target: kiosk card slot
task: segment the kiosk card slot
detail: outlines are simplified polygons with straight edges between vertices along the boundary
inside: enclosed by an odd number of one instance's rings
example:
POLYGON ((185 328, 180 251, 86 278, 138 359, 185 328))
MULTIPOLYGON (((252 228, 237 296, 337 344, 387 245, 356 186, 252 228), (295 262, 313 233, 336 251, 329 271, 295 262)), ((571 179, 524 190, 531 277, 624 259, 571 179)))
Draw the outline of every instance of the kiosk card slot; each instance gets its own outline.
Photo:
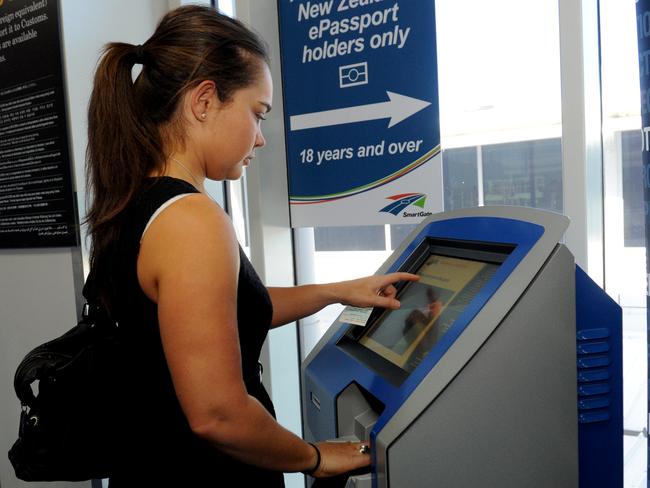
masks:
POLYGON ((337 434, 339 438, 348 438, 360 441, 366 441, 370 439, 370 433, 378 418, 384 410, 384 405, 362 387, 356 383, 352 383, 337 397, 337 434))

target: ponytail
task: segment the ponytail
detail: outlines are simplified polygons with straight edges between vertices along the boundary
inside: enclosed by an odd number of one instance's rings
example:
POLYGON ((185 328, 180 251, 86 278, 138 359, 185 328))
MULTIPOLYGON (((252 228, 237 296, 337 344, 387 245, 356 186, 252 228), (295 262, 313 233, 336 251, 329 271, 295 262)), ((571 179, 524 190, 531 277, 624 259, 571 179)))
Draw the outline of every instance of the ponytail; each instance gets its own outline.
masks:
POLYGON ((156 125, 149 120, 136 98, 136 92, 132 78, 132 70, 138 59, 139 51, 143 48, 123 43, 112 43, 106 46, 96 72, 88 113, 87 185, 94 198, 87 216, 91 235, 95 234, 122 212, 147 174, 162 164, 164 159, 160 137, 156 125))

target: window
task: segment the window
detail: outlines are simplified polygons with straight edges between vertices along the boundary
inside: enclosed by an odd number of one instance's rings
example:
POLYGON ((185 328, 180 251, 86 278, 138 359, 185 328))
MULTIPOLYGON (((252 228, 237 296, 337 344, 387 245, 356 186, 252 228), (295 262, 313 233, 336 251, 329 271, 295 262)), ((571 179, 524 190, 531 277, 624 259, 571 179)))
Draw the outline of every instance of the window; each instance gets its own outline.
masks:
POLYGON ((600 24, 602 84, 602 130, 605 198, 605 288, 609 295, 619 303, 623 310, 624 424, 624 487, 629 488, 647 487, 647 387, 648 375, 647 368, 648 350, 646 326, 646 272, 645 223, 641 145, 640 92, 636 30, 636 9, 634 0, 600 0, 600 24))
POLYGON ((549 139, 490 145, 482 147, 483 177, 483 191, 485 205, 513 205, 539 208, 562 212, 562 156, 560 139, 549 139))
POLYGON ((315 245, 315 251, 351 251, 366 250, 370 251, 385 250, 386 246, 385 231, 384 226, 364 226, 350 229, 346 227, 323 227, 314 229, 315 245))
POLYGON ((645 219, 643 189, 643 173, 641 149, 641 140, 639 131, 633 130, 619 132, 621 140, 621 153, 620 158, 622 166, 624 217, 624 247, 645 247, 645 219))
POLYGON ((466 148, 448 149, 443 151, 443 156, 444 200, 445 210, 450 210, 471 207, 479 205, 479 181, 477 155, 477 147, 466 148))

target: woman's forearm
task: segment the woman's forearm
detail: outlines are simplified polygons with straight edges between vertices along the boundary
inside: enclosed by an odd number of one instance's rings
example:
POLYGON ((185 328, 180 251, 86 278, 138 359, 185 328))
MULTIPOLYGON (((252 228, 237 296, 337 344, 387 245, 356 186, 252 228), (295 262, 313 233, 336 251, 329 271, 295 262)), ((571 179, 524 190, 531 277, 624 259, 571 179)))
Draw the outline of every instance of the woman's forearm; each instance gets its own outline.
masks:
POLYGON ((283 325, 313 314, 330 304, 339 303, 361 307, 380 307, 393 309, 398 308, 400 304, 395 298, 397 290, 393 285, 400 281, 419 281, 419 276, 409 273, 397 272, 384 275, 375 275, 358 279, 325 284, 311 285, 283 288, 268 288, 273 305, 272 327, 283 325))
POLYGON ((220 450, 245 463, 276 471, 291 472, 305 471, 315 467, 317 456, 315 449, 307 443, 277 423, 267 411, 255 398, 248 396, 247 401, 226 413, 222 412, 201 426, 193 426, 193 430, 197 435, 210 443, 220 450))
POLYGON ((276 287, 271 287, 268 289, 273 305, 273 312, 272 327, 277 327, 300 319, 313 314, 325 307, 331 304, 340 302, 341 298, 338 292, 338 283, 331 283, 329 284, 318 284, 284 288, 276 287))

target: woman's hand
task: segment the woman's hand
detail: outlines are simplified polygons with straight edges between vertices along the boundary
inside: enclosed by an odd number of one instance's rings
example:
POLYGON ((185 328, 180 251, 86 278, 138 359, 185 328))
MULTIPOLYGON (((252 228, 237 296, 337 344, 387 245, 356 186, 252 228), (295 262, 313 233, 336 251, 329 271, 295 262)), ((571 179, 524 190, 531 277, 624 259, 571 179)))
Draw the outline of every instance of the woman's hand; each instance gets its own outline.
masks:
POLYGON ((369 466, 371 461, 367 442, 322 442, 317 444, 321 456, 320 463, 317 470, 309 475, 317 478, 323 478, 335 476, 364 467, 369 466))
POLYGON ((394 284, 400 281, 419 281, 419 276, 414 274, 402 272, 397 272, 384 275, 376 275, 349 281, 345 281, 333 284, 336 288, 336 292, 339 302, 345 305, 350 305, 360 307, 380 307, 390 309, 396 309, 400 307, 400 302, 395 298, 397 291, 394 284))
POLYGON ((379 307, 391 309, 399 308, 400 304, 395 298, 397 291, 394 284, 400 281, 417 281, 419 276, 408 273, 398 272, 384 275, 376 275, 348 281, 315 285, 304 285, 295 287, 281 288, 273 287, 268 289, 273 303, 273 315, 272 326, 276 327, 302 318, 313 314, 332 303, 339 303, 361 307, 379 307))

